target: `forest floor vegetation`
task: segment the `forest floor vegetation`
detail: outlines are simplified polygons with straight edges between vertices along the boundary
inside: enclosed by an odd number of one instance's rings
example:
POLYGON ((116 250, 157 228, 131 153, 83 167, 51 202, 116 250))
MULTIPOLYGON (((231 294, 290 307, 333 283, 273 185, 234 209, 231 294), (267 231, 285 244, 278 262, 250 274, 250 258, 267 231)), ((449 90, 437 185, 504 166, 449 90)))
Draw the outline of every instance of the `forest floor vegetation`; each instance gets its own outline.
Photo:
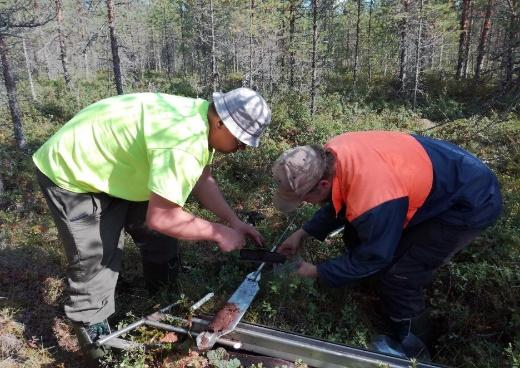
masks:
MULTIPOLYGON (((274 188, 270 178, 270 165, 283 150, 296 145, 325 142, 329 137, 345 131, 383 129, 422 133, 457 143, 480 157, 497 173, 502 187, 505 205, 504 214, 498 222, 439 272, 427 294, 437 337, 433 352, 433 362, 460 367, 520 367, 520 118, 518 108, 506 103, 499 109, 489 108, 482 114, 475 114, 476 103, 449 95, 435 96, 414 111, 407 104, 375 97, 379 91, 367 91, 362 97, 353 99, 347 90, 332 88, 320 96, 316 115, 311 118, 306 101, 296 93, 277 94, 272 99, 273 121, 260 149, 248 150, 228 156, 218 155, 214 161, 213 170, 220 187, 233 208, 245 219, 252 214, 257 214, 257 227, 265 236, 267 245, 271 244, 287 226, 289 220, 274 210, 271 201, 274 188)), ((62 309, 65 296, 65 257, 45 202, 35 182, 31 154, 36 149, 79 109, 100 98, 109 96, 113 93, 102 81, 95 81, 77 88, 86 94, 67 95, 58 83, 45 84, 45 97, 37 104, 21 100, 24 126, 28 142, 28 151, 20 151, 15 146, 10 127, 4 120, 0 133, 0 155, 4 193, 0 195, 0 367, 82 367, 77 344, 62 309)), ((351 288, 329 289, 310 281, 290 276, 282 277, 267 272, 261 283, 261 290, 243 320, 362 348, 367 347, 373 335, 387 329, 377 307, 377 297, 369 280, 351 288)), ((236 254, 221 254, 215 245, 202 242, 182 244, 183 271, 178 282, 178 294, 162 293, 153 298, 148 298, 142 278, 139 253, 132 241, 127 239, 123 266, 118 285, 116 301, 119 310, 108 321, 117 328, 179 300, 183 306, 193 303, 209 292, 215 292, 216 297, 203 307, 203 312, 216 313, 254 265, 240 262, 236 254)), ((165 342, 162 349, 138 353, 113 354, 106 360, 109 367, 177 367, 189 366, 238 367, 238 363, 221 351, 202 356, 190 350, 190 341, 175 343, 165 342)), ((341 240, 334 238, 324 243, 313 241, 302 256, 314 263, 342 252, 341 240)), ((190 95, 194 93, 188 82, 178 81, 157 86, 161 91, 190 95)), ((135 339, 164 339, 164 332, 140 330, 136 334, 135 339)), ((301 210, 293 228, 311 214, 314 208, 307 206, 301 210)), ((190 200, 187 209, 203 216, 212 217, 190 200)), ((1 116, 9 116, 4 107, 1 116)))

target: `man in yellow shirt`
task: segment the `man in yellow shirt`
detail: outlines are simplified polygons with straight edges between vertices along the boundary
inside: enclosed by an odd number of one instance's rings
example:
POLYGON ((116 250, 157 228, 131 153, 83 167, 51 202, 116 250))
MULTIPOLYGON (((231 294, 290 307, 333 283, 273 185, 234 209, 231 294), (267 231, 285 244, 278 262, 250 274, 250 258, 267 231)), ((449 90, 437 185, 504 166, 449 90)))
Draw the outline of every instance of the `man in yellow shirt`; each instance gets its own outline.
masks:
POLYGON ((115 312, 114 293, 121 264, 124 241, 121 235, 123 229, 129 233, 141 251, 144 277, 149 290, 153 293, 163 284, 169 284, 175 277, 179 268, 177 239, 215 241, 223 252, 239 249, 245 244, 245 236, 260 244, 263 238, 255 228, 241 221, 229 206, 220 192, 209 168, 214 152, 231 153, 249 146, 257 147, 261 135, 271 120, 271 113, 264 99, 256 92, 246 88, 239 88, 227 93, 215 93, 211 103, 203 99, 196 99, 157 93, 141 93, 117 96, 94 103, 81 111, 68 122, 34 154, 33 160, 37 168, 37 177, 63 242, 69 265, 67 270, 69 298, 65 306, 65 313, 75 327, 81 344, 88 346, 102 335, 109 333, 107 318, 115 312), (191 192, 205 208, 219 217, 226 225, 205 220, 187 212, 182 208, 191 192))

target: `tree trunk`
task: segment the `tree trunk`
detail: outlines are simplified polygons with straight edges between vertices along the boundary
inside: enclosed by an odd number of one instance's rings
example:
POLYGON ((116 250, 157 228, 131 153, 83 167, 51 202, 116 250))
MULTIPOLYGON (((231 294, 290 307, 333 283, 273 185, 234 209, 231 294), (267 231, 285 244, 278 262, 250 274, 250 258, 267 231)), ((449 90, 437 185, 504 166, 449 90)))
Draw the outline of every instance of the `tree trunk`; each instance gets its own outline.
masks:
POLYGON ((249 69, 248 84, 249 88, 253 88, 253 60, 254 56, 253 41, 253 33, 254 11, 254 6, 255 8, 254 0, 250 0, 250 25, 249 46, 249 69))
POLYGON ((518 20, 518 15, 516 12, 517 4, 517 0, 508 0, 508 3, 510 11, 510 19, 508 29, 508 34, 506 39, 505 72, 505 83, 510 84, 513 80, 514 59, 515 37, 518 33, 519 29, 518 20))
POLYGON ((163 2, 163 14, 161 17, 162 38, 161 45, 162 45, 161 49, 162 53, 166 53, 166 68, 168 80, 171 81, 172 74, 175 69, 173 64, 174 58, 172 55, 174 51, 175 47, 175 43, 172 36, 173 32, 169 32, 167 28, 168 28, 168 23, 166 20, 166 10, 163 2))
POLYGON ((36 101, 38 100, 35 91, 35 89, 32 76, 31 68, 29 58, 27 51, 25 39, 26 38, 22 37, 22 43, 25 60, 28 77, 31 93, 33 100, 36 101))
POLYGON ((312 117, 315 113, 315 104, 316 94, 317 84, 316 86, 317 78, 316 55, 316 49, 318 35, 317 18, 317 0, 312 0, 312 27, 313 31, 312 38, 312 43, 311 66, 311 89, 310 98, 311 96, 310 111, 312 117))
POLYGON ((7 47, 5 43, 4 37, 0 32, 0 54, 3 72, 4 82, 8 97, 8 103, 13 123, 14 133, 15 140, 18 148, 23 149, 26 145, 26 141, 23 130, 20 111, 18 106, 16 88, 16 83, 14 79, 9 61, 7 47))
POLYGON ((270 47, 269 52, 269 63, 268 82, 268 86, 269 86, 268 90, 268 94, 271 99, 273 92, 274 79, 273 76, 273 55, 274 53, 272 49, 270 47))
POLYGON ((477 54, 477 58, 475 70, 475 80, 480 80, 484 58, 486 51, 488 40, 488 36, 491 29, 491 15, 493 4, 493 0, 489 0, 487 5, 480 39, 477 54))
POLYGON ((469 15, 469 19, 468 38, 466 44, 465 52, 464 57, 464 62, 462 76, 465 80, 467 78, 469 71, 470 61, 469 63, 470 56, 470 52, 471 44, 473 33, 473 28, 474 24, 473 15, 474 4, 472 1, 470 4, 469 15))
POLYGON ((233 43, 233 71, 234 73, 238 73, 239 68, 238 67, 238 61, 237 48, 237 44, 235 40, 233 43))
POLYGON ((371 42, 371 25, 372 21, 373 5, 373 1, 375 0, 370 0, 369 6, 369 10, 368 31, 368 41, 367 39, 368 46, 367 59, 368 71, 368 83, 370 83, 372 78, 371 57, 371 51, 372 47, 371 42))
POLYGON ((181 38, 180 43, 182 59, 182 66, 183 76, 187 76, 187 69, 188 71, 187 62, 187 52, 186 54, 187 47, 186 22, 186 11, 182 3, 180 3, 178 9, 180 16, 180 36, 181 38))
POLYGON ((62 5, 61 0, 55 0, 56 10, 56 16, 58 27, 58 39, 60 50, 60 57, 63 70, 64 79, 68 90, 71 90, 72 85, 71 80, 68 69, 68 65, 66 48, 65 41, 63 35, 63 20, 62 5))
POLYGON ((346 26, 345 47, 345 58, 344 56, 345 63, 340 65, 346 67, 350 66, 350 28, 351 30, 350 23, 350 17, 348 9, 348 7, 345 3, 343 10, 344 19, 346 20, 346 26))
POLYGON ((216 92, 219 87, 219 76, 217 66, 216 54, 215 37, 214 17, 213 0, 209 0, 210 9, 211 43, 211 83, 213 91, 216 92))
POLYGON ((204 31, 207 24, 205 17, 205 10, 202 1, 196 1, 196 9, 201 9, 200 13, 196 15, 195 21, 197 25, 196 27, 198 31, 197 34, 197 41, 194 49, 195 53, 194 59, 196 60, 196 71, 201 78, 203 79, 202 83, 205 84, 208 76, 207 77, 206 65, 208 65, 207 59, 207 47, 205 46, 204 31))
POLYGON ((157 71, 157 62, 155 49, 156 47, 154 28, 151 28, 150 33, 150 44, 146 54, 147 54, 147 66, 148 70, 152 70, 157 71))
POLYGON ((88 54, 86 50, 83 54, 84 63, 85 73, 85 78, 87 81, 90 77, 89 67, 88 54))
POLYGON ((341 64, 344 67, 348 67, 350 64, 350 28, 348 24, 347 25, 347 30, 345 40, 345 62, 341 64))
POLYGON ((353 78, 353 87, 354 91, 356 90, 356 86, 358 74, 359 51, 360 26, 361 10, 361 1, 363 0, 358 0, 356 27, 356 35, 355 44, 354 57, 353 78))
POLYGON ((280 23, 279 30, 277 34, 278 42, 278 49, 280 50, 280 54, 278 58, 279 72, 278 84, 282 85, 285 83, 287 74, 287 67, 286 63, 287 57, 286 31, 285 7, 284 2, 280 2, 281 21, 280 23))
POLYGON ((79 17, 79 21, 76 23, 79 30, 79 34, 81 42, 84 46, 81 50, 82 60, 84 73, 84 77, 87 81, 89 78, 89 69, 87 53, 91 42, 92 42, 86 29, 83 19, 86 15, 84 9, 83 3, 81 0, 76 2, 77 9, 77 13, 79 17))
MULTIPOLYGON (((385 77, 387 76, 388 66, 388 62, 387 58, 383 57, 382 59, 381 57, 381 68, 383 71, 383 76, 385 77)), ((383 48, 386 44, 387 46, 388 39, 388 35, 386 34, 385 33, 383 43, 381 44, 381 48, 383 48)))
POLYGON ((172 35, 170 41, 170 53, 168 54, 170 58, 172 65, 172 69, 171 71, 173 75, 177 69, 177 64, 175 61, 176 56, 175 51, 176 40, 175 39, 172 32, 172 35))
POLYGON ((51 80, 51 70, 49 56, 47 48, 47 44, 44 39, 44 31, 43 33, 40 29, 38 33, 41 35, 42 43, 42 47, 45 63, 45 71, 48 79, 51 80))
POLYGON ((407 73, 406 71, 408 59, 407 47, 406 42, 408 22, 407 21, 409 0, 403 0, 403 18, 400 22, 400 26, 401 30, 400 35, 400 59, 399 78, 401 86, 400 90, 405 90, 407 81, 407 73))
POLYGON ((330 72, 334 66, 337 65, 336 56, 333 51, 334 50, 333 36, 335 29, 334 25, 336 21, 336 13, 334 10, 334 1, 328 0, 324 0, 321 4, 322 12, 321 21, 322 25, 321 27, 326 36, 324 38, 326 41, 325 47, 326 45, 325 55, 321 55, 321 59, 323 62, 322 68, 324 67, 330 72))
MULTIPOLYGON (((443 62, 444 50, 445 45, 444 44, 444 36, 441 36, 440 50, 439 52, 438 67, 438 71, 439 69, 442 73, 443 62)), ((444 75, 444 73, 441 74, 444 75)))
POLYGON ((1 168, 0 166, 0 195, 4 194, 5 190, 5 188, 3 182, 1 168))
POLYGON ((289 87, 291 90, 294 89, 295 81, 294 82, 295 66, 295 48, 294 44, 296 19, 296 5, 294 0, 290 0, 289 11, 289 87))
POLYGON ((463 69, 467 62, 467 58, 468 54, 467 50, 469 46, 469 38, 470 12, 471 0, 462 0, 462 9, 460 25, 459 49, 458 54, 458 60, 455 78, 458 79, 463 75, 463 69))
MULTIPOLYGON (((157 36, 157 42, 154 37, 154 41, 152 51, 154 59, 155 70, 160 73, 162 70, 161 48, 160 42, 159 40, 160 36, 157 36)), ((152 31, 152 35, 154 35, 153 29, 152 31)))
POLYGON ((117 92, 118 96, 124 94, 123 90, 121 74, 120 60, 118 52, 118 46, 115 29, 115 20, 113 0, 106 0, 107 8, 108 22, 112 55, 112 60, 114 76, 117 92))
POLYGON ((423 16, 422 12, 423 8, 423 0, 419 0, 419 24, 417 34, 416 48, 415 55, 416 62, 415 67, 414 88, 413 103, 413 107, 415 110, 417 103, 417 95, 419 88, 420 75, 422 54, 421 51, 422 46, 422 42, 421 38, 422 36, 423 16))

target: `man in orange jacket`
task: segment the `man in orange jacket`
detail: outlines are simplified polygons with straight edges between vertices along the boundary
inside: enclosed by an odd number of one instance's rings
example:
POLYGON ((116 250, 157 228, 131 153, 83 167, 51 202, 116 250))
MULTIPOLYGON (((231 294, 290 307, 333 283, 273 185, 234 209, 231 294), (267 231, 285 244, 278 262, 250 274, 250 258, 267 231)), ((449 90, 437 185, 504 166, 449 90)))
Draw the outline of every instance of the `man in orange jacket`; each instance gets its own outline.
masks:
POLYGON ((344 240, 348 249, 344 254, 316 265, 304 262, 299 266, 298 275, 317 278, 332 287, 340 287, 370 276, 377 276, 379 283, 379 293, 394 331, 393 339, 382 337, 375 341, 375 348, 393 354, 410 357, 427 357, 427 321, 423 288, 431 282, 434 272, 468 244, 487 227, 495 222, 501 211, 501 194, 496 177, 484 163, 469 153, 450 143, 425 137, 395 132, 374 131, 346 133, 333 138, 323 146, 302 146, 287 151, 280 156, 273 166, 273 174, 278 187, 274 200, 279 209, 287 212, 293 210, 302 202, 325 204, 313 217, 281 244, 278 251, 287 255, 294 255, 309 235, 322 241, 331 232, 344 225, 344 240))

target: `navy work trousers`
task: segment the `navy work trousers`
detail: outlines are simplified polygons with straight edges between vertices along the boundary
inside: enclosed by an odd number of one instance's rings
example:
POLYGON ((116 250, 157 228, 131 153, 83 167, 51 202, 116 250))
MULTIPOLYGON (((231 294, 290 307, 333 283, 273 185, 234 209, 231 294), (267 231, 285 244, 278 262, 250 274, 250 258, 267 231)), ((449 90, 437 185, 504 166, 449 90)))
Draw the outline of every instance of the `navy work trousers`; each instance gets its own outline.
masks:
POLYGON ((472 229, 448 224, 438 220, 433 219, 411 227, 404 231, 391 265, 378 274, 379 280, 379 293, 386 311, 390 317, 399 319, 416 317, 426 309, 423 289, 431 284, 435 272, 442 266, 448 263, 453 256, 465 247, 482 232, 482 229, 472 229))

